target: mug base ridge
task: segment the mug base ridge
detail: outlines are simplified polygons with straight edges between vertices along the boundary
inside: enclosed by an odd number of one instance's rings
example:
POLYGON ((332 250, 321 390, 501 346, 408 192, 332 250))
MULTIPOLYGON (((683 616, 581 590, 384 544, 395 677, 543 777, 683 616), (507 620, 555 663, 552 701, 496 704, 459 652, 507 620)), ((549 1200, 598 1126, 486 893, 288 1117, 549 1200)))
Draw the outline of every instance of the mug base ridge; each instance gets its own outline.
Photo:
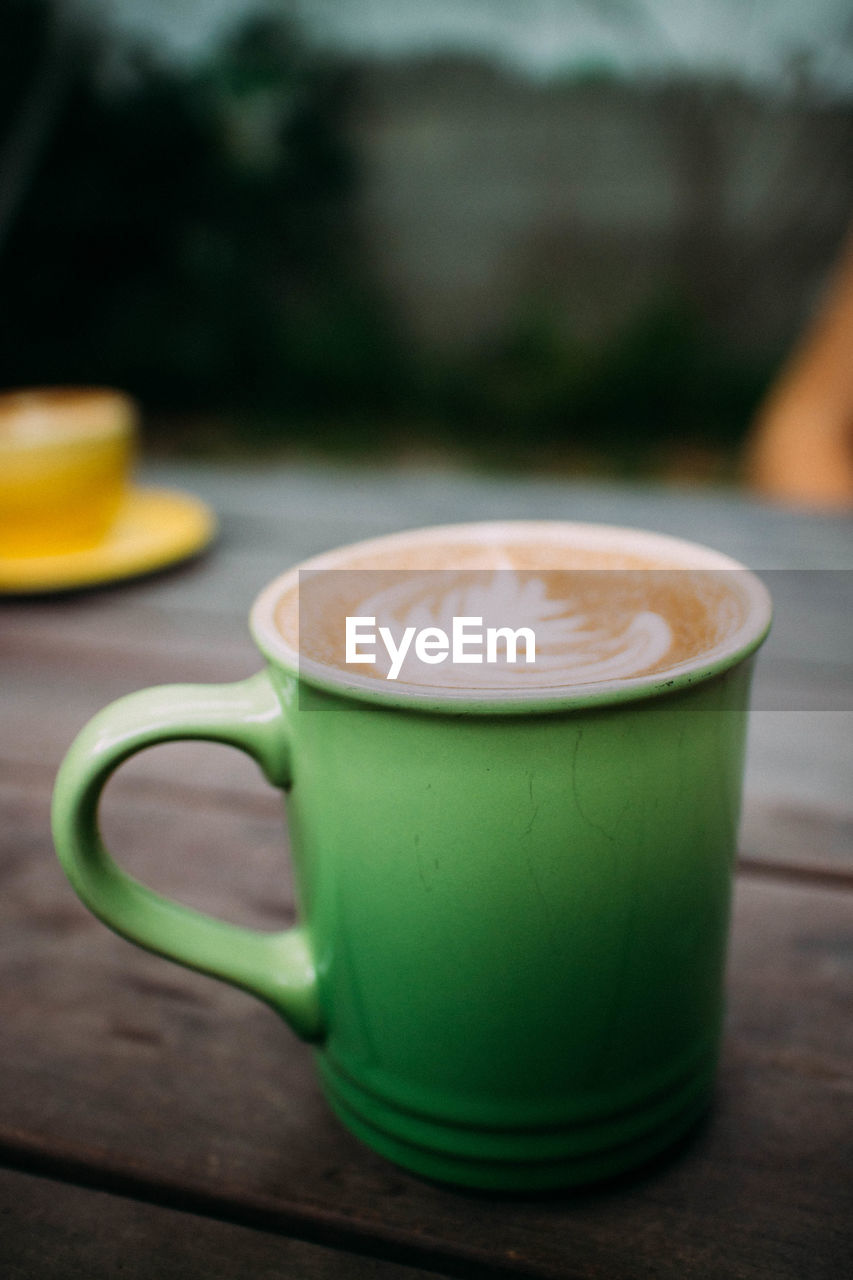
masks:
POLYGON ((711 1106, 717 1061, 707 1061, 664 1098, 641 1101, 633 1112, 599 1120, 592 1115, 581 1124, 559 1126, 547 1131, 522 1126, 485 1131, 437 1116, 428 1119, 414 1116, 364 1090, 350 1078, 343 1077, 322 1060, 318 1065, 325 1095, 334 1113, 350 1132, 377 1153, 421 1177, 472 1189, 513 1192, 569 1189, 616 1177, 636 1169, 678 1144, 700 1122, 711 1106))

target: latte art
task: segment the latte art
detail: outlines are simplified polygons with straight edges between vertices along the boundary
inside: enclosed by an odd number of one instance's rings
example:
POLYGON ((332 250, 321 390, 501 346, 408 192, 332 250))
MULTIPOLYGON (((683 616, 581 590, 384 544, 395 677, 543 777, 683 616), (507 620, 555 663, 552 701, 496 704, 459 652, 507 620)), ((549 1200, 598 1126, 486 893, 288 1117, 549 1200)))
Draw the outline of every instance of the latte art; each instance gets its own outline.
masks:
POLYGON ((258 606, 301 674, 374 692, 476 699, 547 698, 673 674, 714 658, 746 626, 751 608, 742 568, 716 553, 660 536, 594 526, 512 522, 501 525, 460 526, 392 536, 320 556, 272 585, 258 606))
POLYGON ((565 598, 551 598, 545 576, 524 575, 507 566, 487 575, 441 573, 435 584, 422 580, 432 575, 420 573, 390 585, 358 603, 358 616, 374 618, 378 634, 386 627, 399 653, 407 633, 436 632, 452 636, 456 619, 476 620, 485 632, 497 635, 490 661, 489 647, 482 662, 470 651, 466 663, 423 661, 410 643, 398 670, 388 646, 376 646, 375 675, 440 686, 489 687, 511 683, 575 683, 631 677, 660 664, 672 647, 673 633, 665 618, 649 609, 625 610, 618 618, 603 619, 585 611, 578 591, 565 598), (513 643, 513 636, 525 640, 532 636, 532 644, 513 643), (498 640, 503 640, 503 656, 498 651, 498 640))

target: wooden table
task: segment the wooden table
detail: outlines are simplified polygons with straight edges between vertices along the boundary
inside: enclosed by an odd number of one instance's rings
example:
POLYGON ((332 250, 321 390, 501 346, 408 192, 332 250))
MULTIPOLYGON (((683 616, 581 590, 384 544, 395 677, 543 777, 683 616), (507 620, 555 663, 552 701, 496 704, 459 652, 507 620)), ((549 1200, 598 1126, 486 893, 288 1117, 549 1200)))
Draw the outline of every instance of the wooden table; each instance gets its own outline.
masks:
MULTIPOLYGON (((734 496, 419 473, 264 467, 237 472, 199 466, 148 467, 144 479, 186 487, 209 500, 221 515, 221 541, 206 559, 147 581, 78 596, 0 604, 2 743, 0 851, 0 1274, 8 1278, 343 1277, 395 1280, 426 1275, 638 1278, 755 1277, 834 1280, 853 1271, 853 797, 850 768, 853 721, 853 525, 842 519, 796 517, 734 496), (78 728, 109 699, 154 682, 241 679, 259 666, 244 620, 256 591, 281 569, 312 552, 365 536, 421 524, 501 516, 588 519, 659 529, 707 542, 765 571, 778 605, 777 626, 762 658, 756 689, 731 955, 725 1050, 714 1114, 679 1152, 635 1177, 594 1190, 540 1198, 464 1194, 411 1177, 359 1145, 330 1114, 315 1084, 311 1054, 266 1007, 237 991, 143 953, 111 934, 78 903, 57 866, 48 833, 49 798, 57 765, 78 728)), ((287 861, 283 855, 279 800, 244 757, 208 743, 162 746, 128 763, 109 786, 102 809, 107 839, 127 868, 156 888, 238 922, 274 929, 293 917, 287 861)))

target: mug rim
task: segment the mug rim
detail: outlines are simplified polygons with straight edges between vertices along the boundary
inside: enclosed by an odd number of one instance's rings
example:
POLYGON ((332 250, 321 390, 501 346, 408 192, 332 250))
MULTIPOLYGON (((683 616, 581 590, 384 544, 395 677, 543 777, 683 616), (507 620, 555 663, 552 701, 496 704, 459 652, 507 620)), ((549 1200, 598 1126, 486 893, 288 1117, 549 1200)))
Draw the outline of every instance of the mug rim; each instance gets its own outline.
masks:
POLYGON ((772 621, 772 601, 766 586, 752 570, 733 558, 696 542, 652 531, 592 522, 509 519, 417 527, 336 547, 303 560, 272 580, 257 596, 250 612, 249 626, 256 645, 267 660, 303 682, 328 693, 376 705, 459 714, 536 713, 616 704, 672 694, 728 671, 754 653, 767 637, 772 621), (634 676, 572 684, 539 685, 528 689, 498 690, 493 686, 476 689, 382 681, 303 657, 282 636, 273 619, 280 597, 299 583, 300 572, 339 568, 353 553, 368 554, 406 545, 438 545, 462 537, 488 545, 508 528, 527 537, 562 535, 576 549, 626 550, 626 539, 631 539, 630 554, 667 555, 674 562, 659 566, 664 570, 737 570, 742 602, 747 605, 746 616, 732 634, 705 651, 661 671, 634 676))

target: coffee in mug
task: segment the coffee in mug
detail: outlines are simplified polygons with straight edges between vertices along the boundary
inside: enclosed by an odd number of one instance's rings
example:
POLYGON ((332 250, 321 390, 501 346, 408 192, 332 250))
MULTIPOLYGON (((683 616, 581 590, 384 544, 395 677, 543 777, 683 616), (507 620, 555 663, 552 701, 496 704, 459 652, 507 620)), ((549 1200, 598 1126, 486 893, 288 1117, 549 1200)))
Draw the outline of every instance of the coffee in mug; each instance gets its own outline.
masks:
POLYGON ((428 537, 388 539, 323 558, 324 566, 295 572, 285 583, 274 606, 274 624, 284 645, 312 668, 324 667, 350 678, 360 670, 369 678, 453 689, 557 689, 608 679, 625 679, 680 670, 684 663, 720 650, 745 619, 741 592, 731 569, 686 567, 676 558, 632 553, 619 529, 610 548, 603 528, 595 531, 599 546, 587 546, 572 525, 498 524, 436 530, 428 537), (417 637, 425 628, 452 636, 454 619, 471 618, 466 637, 473 646, 478 621, 485 631, 486 653, 469 649, 463 662, 454 662, 451 643, 442 656, 440 638, 434 638, 431 657, 419 659, 417 637), (376 656, 347 659, 347 636, 372 642, 376 656), (509 661, 489 660, 488 632, 496 632, 493 647, 504 650, 509 661), (524 661, 517 661, 519 631, 523 631, 524 661), (386 645, 376 641, 383 625, 391 632, 386 645), (406 647, 395 668, 393 657, 406 647))
POLYGON ((54 835, 60 859, 81 899, 114 930, 145 948, 244 988, 272 1006, 314 1048, 321 1087, 342 1122, 375 1151, 422 1175, 468 1186, 516 1191, 579 1185, 634 1168, 679 1141, 710 1106, 721 1035, 725 959, 752 661, 770 626, 770 602, 762 583, 741 565, 709 549, 652 533, 560 522, 503 522, 407 532, 316 557, 272 582, 256 600, 249 624, 265 664, 257 675, 232 685, 174 685, 132 694, 103 711, 83 730, 62 765, 54 798, 54 835), (127 876, 106 853, 97 828, 97 797, 118 763, 153 743, 191 737, 230 743, 251 755, 286 799, 300 922, 287 932, 265 933, 222 923, 154 894, 127 876))

